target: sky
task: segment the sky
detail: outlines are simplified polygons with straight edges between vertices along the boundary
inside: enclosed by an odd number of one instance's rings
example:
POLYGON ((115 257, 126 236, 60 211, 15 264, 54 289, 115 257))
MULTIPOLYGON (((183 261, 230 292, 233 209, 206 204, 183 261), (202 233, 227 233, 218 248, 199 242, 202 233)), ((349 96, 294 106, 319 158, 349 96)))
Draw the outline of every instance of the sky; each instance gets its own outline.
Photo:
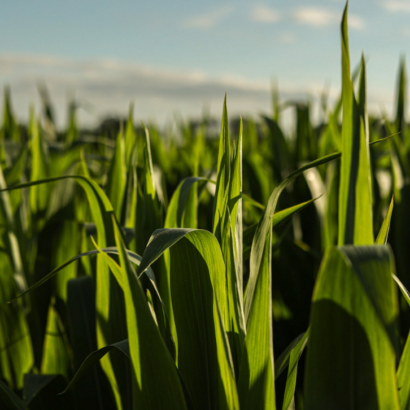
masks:
MULTIPOLYGON (((282 100, 293 99, 304 101, 308 98, 315 100, 323 89, 328 89, 330 100, 338 95, 341 83, 341 69, 340 22, 345 2, 338 0, 237 1, 233 2, 216 1, 154 0, 146 1, 110 0, 41 0, 31 1, 16 0, 1 2, 0 49, 0 86, 10 86, 14 110, 20 120, 26 121, 31 103, 40 109, 38 84, 46 84, 55 107, 58 124, 63 127, 67 121, 67 102, 74 98, 80 103, 79 117, 82 125, 96 124, 106 115, 125 116, 132 101, 135 120, 163 122, 178 115, 188 118, 198 118, 205 109, 213 115, 220 117, 225 92, 227 92, 228 110, 231 115, 256 115, 270 111, 270 88, 272 80, 277 83, 282 100)), ((349 0, 349 35, 352 69, 364 53, 367 63, 368 85, 368 102, 371 110, 393 112, 398 65, 401 56, 406 56, 410 41, 410 0, 349 0)))

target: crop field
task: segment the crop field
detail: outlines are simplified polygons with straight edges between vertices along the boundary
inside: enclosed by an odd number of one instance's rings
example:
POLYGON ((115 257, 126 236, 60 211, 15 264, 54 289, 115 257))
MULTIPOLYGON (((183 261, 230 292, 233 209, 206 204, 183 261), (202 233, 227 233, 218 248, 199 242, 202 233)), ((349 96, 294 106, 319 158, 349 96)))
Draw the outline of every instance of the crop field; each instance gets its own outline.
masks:
POLYGON ((142 124, 131 114, 122 124, 86 131, 77 126, 75 105, 70 106, 69 128, 59 132, 53 122, 53 108, 48 98, 43 98, 43 115, 37 118, 32 109, 28 126, 19 123, 13 113, 11 92, 5 89, 0 153, 0 409, 226 410, 301 409, 410 409, 410 194, 410 131, 406 123, 406 72, 404 61, 400 63, 397 82, 395 115, 368 116, 365 58, 352 70, 349 54, 347 5, 341 21, 341 61, 342 87, 339 98, 331 104, 322 98, 322 121, 318 126, 311 121, 311 106, 306 103, 279 103, 278 92, 272 91, 272 114, 229 121, 227 98, 223 101, 220 133, 206 117, 198 123, 180 121, 171 129, 142 124), (294 131, 286 132, 280 126, 284 108, 295 112, 294 131))

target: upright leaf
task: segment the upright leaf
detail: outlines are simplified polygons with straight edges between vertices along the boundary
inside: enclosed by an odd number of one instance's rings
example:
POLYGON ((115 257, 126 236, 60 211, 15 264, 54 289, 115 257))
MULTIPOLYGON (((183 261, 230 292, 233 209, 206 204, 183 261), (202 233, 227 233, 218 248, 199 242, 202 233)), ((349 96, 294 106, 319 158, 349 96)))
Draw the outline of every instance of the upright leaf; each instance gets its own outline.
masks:
POLYGON ((348 4, 346 4, 341 25, 342 63, 342 84, 343 108, 341 175, 339 193, 339 220, 338 245, 353 244, 359 245, 372 244, 374 240, 373 231, 369 150, 368 145, 369 141, 367 113, 366 108, 366 74, 364 58, 362 58, 359 99, 356 103, 350 71, 349 42, 348 41, 347 20, 348 4))

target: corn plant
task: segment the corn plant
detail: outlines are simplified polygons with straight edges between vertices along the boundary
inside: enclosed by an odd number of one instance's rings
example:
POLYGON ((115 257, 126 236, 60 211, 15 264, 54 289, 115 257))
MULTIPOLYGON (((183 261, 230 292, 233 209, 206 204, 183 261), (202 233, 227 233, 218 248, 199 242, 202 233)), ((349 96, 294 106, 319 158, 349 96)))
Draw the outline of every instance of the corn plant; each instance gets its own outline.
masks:
POLYGON ((323 97, 323 124, 311 124, 309 103, 281 103, 276 87, 272 92, 272 115, 229 121, 225 95, 219 136, 214 135, 212 120, 206 117, 198 124, 177 121, 177 129, 160 130, 155 124, 134 126, 132 105, 127 119, 118 127, 84 131, 77 126, 75 101, 69 105, 69 129, 60 133, 54 123, 52 103, 45 88, 41 88, 43 119, 31 112, 28 127, 21 125, 13 114, 10 91, 5 89, 0 151, 0 281, 0 405, 6 409, 276 409, 410 409, 410 304, 407 243, 410 163, 410 147, 405 117, 406 76, 405 63, 401 60, 398 80, 396 118, 369 116, 367 109, 366 63, 363 56, 357 69, 351 72, 348 35, 348 4, 341 21, 342 91, 332 108, 323 97), (282 110, 291 108, 296 112, 295 133, 287 136, 280 125, 282 110))

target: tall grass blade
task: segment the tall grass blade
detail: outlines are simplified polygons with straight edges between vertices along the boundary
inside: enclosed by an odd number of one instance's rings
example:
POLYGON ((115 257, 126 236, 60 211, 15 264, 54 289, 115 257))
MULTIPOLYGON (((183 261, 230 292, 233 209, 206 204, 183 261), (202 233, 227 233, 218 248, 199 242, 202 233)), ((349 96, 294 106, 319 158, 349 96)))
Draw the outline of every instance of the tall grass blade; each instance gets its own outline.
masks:
POLYGON ((351 79, 347 20, 348 4, 346 4, 341 25, 342 63, 343 124, 342 129, 342 148, 341 171, 339 194, 339 221, 338 244, 370 245, 374 242, 372 212, 370 168, 368 122, 366 108, 366 74, 364 58, 362 58, 359 94, 359 101, 357 102, 354 93, 353 84, 351 79))

